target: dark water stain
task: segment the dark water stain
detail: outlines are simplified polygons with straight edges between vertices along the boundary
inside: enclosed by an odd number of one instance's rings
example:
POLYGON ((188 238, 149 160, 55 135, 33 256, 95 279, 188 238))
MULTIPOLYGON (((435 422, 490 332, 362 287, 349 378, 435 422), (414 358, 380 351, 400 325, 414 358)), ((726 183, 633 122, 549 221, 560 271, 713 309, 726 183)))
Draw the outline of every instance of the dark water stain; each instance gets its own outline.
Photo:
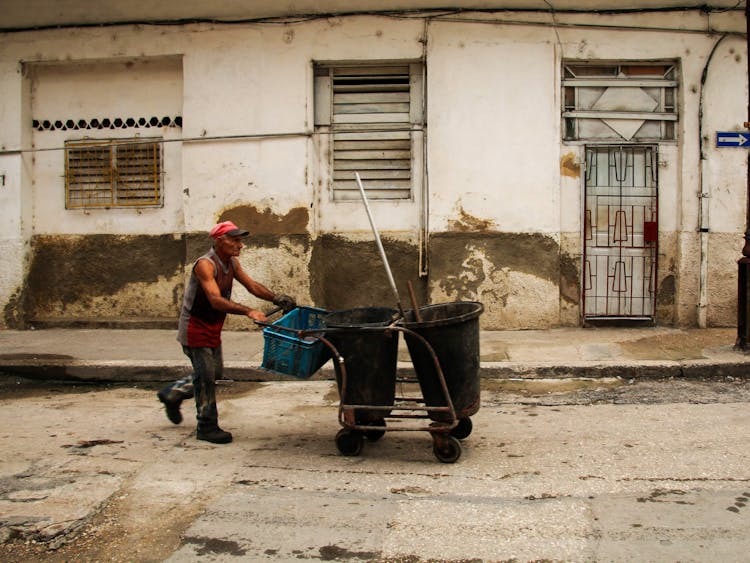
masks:
POLYGON ((75 444, 67 444, 60 447, 67 448, 86 449, 101 445, 113 445, 125 443, 121 440, 101 439, 97 439, 95 440, 83 440, 79 441, 75 444))
POLYGON ((195 550, 196 554, 200 556, 216 554, 223 554, 235 556, 241 556, 246 554, 247 550, 241 547, 237 542, 206 537, 191 536, 184 538, 184 542, 188 544, 192 544, 196 546, 195 550))
POLYGON ((241 205, 223 211, 218 218, 218 221, 230 220, 242 228, 249 231, 251 237, 262 235, 308 234, 309 210, 305 207, 298 207, 292 209, 284 215, 275 214, 268 208, 262 210, 252 205, 241 205))
POLYGON ((561 298, 571 304, 576 305, 580 304, 580 282, 578 266, 578 259, 566 253, 561 253, 560 258, 560 292, 561 298))
POLYGON ((367 561, 371 561, 376 559, 380 556, 380 552, 354 552, 338 546, 332 545, 320 547, 319 551, 321 560, 328 561, 340 561, 354 559, 358 559, 367 561))
MULTIPOLYGON (((353 241, 342 236, 330 234, 321 236, 313 242, 310 266, 311 295, 317 306, 331 310, 373 306, 396 307, 396 299, 391 289, 380 254, 374 241, 353 241)), ((418 249, 415 245, 381 236, 383 245, 404 309, 411 309, 407 285, 407 280, 412 282, 418 304, 427 303, 427 283, 418 276, 418 249)))
POLYGON ((171 235, 112 235, 96 234, 83 236, 37 236, 32 238, 30 267, 27 279, 27 293, 25 297, 25 315, 32 317, 61 305, 72 303, 86 304, 96 297, 113 295, 132 283, 156 283, 175 276, 180 284, 185 258, 185 242, 171 235))
POLYGON ((675 276, 671 274, 664 277, 659 284, 659 290, 657 296, 657 306, 673 306, 675 302, 676 288, 675 276))
POLYGON ((676 280, 674 274, 669 274, 660 281, 657 289, 656 304, 656 314, 659 324, 670 325, 675 322, 676 286, 676 280))
POLYGON ((487 219, 481 219, 468 214, 463 208, 459 208, 459 216, 457 219, 449 221, 448 228, 449 231, 458 232, 470 232, 485 231, 491 229, 494 225, 494 221, 487 219))
POLYGON ((290 234, 286 235, 272 234, 257 234, 248 236, 245 240, 245 245, 248 252, 252 252, 252 248, 279 249, 285 249, 297 257, 305 259, 311 243, 311 237, 306 234, 290 234))
POLYGON ((25 311, 27 310, 27 306, 26 302, 28 298, 29 294, 27 286, 24 283, 21 288, 15 290, 4 307, 3 314, 3 319, 6 325, 12 329, 25 329, 27 326, 25 311))
POLYGON ((674 500, 674 497, 685 496, 688 492, 678 489, 667 489, 657 488, 652 491, 648 497, 640 497, 635 500, 640 503, 650 502, 663 503, 669 503, 685 505, 692 505, 696 503, 682 500, 674 500))
POLYGON ((0 354, 0 359, 5 360, 73 360, 73 356, 57 354, 23 353, 12 353, 8 354, 0 354))

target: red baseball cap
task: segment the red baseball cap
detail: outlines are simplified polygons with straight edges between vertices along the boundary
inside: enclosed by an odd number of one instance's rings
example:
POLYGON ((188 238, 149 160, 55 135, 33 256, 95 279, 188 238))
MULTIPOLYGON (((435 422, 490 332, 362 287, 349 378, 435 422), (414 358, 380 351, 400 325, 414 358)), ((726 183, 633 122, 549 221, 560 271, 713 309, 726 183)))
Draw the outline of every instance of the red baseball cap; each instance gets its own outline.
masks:
POLYGON ((234 237, 235 236, 247 236, 250 232, 238 228, 236 224, 231 221, 225 221, 215 225, 209 232, 209 234, 212 238, 217 239, 225 235, 234 237))

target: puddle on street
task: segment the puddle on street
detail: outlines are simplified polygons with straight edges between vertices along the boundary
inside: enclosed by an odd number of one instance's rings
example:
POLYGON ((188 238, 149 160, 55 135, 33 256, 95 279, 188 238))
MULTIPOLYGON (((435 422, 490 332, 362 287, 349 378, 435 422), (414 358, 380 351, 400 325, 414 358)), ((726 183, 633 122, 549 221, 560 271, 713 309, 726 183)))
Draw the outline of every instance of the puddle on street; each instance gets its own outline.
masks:
POLYGON ((526 397, 544 396, 556 393, 572 393, 580 391, 605 390, 616 388, 625 385, 626 381, 616 378, 599 378, 593 379, 572 378, 568 379, 482 379, 482 389, 489 392, 514 394, 526 397))

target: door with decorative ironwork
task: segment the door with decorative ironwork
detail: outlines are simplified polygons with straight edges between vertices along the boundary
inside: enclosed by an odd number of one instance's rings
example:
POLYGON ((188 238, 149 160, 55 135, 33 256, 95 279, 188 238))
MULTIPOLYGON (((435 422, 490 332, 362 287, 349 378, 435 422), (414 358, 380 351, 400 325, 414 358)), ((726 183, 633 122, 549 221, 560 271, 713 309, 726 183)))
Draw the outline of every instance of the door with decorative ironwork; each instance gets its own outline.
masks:
POLYGON ((655 315, 657 258, 658 254, 658 208, 657 147, 637 145, 586 146, 585 193, 585 205, 583 223, 584 250, 583 283, 584 320, 613 319, 653 320, 655 315))

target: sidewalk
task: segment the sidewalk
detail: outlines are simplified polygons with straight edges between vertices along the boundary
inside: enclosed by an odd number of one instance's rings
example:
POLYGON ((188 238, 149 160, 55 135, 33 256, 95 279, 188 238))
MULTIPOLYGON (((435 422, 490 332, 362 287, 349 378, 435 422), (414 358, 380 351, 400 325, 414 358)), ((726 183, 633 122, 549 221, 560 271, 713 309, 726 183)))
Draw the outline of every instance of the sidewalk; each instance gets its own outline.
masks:
MULTIPOLYGON (((625 378, 668 377, 705 378, 746 377, 750 372, 750 355, 733 348, 737 329, 683 329, 651 327, 647 328, 564 328, 545 330, 505 331, 482 331, 480 338, 480 358, 483 378, 531 378, 618 377, 625 378)), ((62 380, 117 381, 165 381, 178 378, 188 371, 189 363, 175 339, 175 331, 148 329, 74 329, 0 331, 0 372, 62 380)), ((268 381, 291 379, 260 370, 263 354, 263 334, 256 331, 224 332, 225 379, 268 381)), ((406 372, 412 370, 408 354, 402 340, 402 349, 399 355, 399 370, 406 372)), ((327 379, 334 377, 330 361, 312 378, 327 379)))

